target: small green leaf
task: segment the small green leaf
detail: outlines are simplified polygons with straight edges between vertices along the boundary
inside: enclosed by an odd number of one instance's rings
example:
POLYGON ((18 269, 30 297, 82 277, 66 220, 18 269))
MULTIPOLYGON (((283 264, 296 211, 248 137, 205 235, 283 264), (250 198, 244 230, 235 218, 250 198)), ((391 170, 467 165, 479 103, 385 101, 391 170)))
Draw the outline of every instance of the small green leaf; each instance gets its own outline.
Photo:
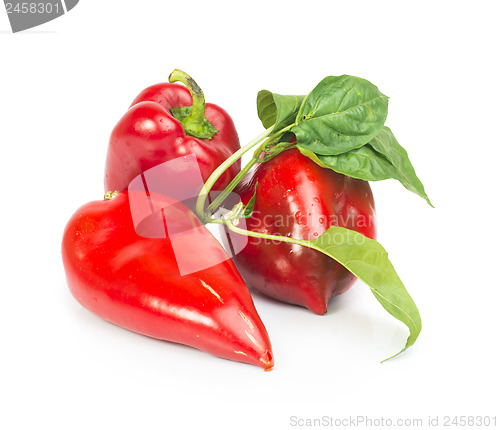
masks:
POLYGON ((398 142, 392 132, 388 127, 384 127, 378 135, 368 144, 377 152, 388 159, 394 169, 392 177, 400 181, 404 187, 425 199, 429 205, 433 206, 424 190, 424 186, 417 176, 406 151, 398 142))
POLYGON ((254 193, 253 195, 247 204, 244 208, 243 215, 246 218, 250 218, 252 215, 254 208, 256 197, 258 182, 255 184, 254 193))
POLYGON ((329 168, 344 175, 368 181, 378 181, 392 178, 400 181, 404 187, 422 197, 432 206, 431 202, 425 192, 423 184, 416 175, 407 153, 399 144, 391 131, 388 127, 384 127, 380 133, 366 145, 342 154, 332 156, 318 155, 309 150, 298 147, 301 152, 323 167, 329 168))
POLYGON ((258 115, 265 129, 267 129, 274 125, 272 129, 273 132, 293 124, 294 121, 301 104, 305 96, 281 95, 265 90, 263 90, 258 93, 257 100, 257 105, 258 115))
POLYGON ((218 131, 210 122, 206 117, 204 117, 199 128, 196 132, 190 132, 189 128, 185 127, 185 121, 190 117, 192 110, 192 106, 184 106, 186 107, 175 108, 171 108, 171 113, 178 121, 182 123, 185 129, 186 133, 200 139, 211 139, 218 131))
POLYGON ((410 333, 404 348, 397 355, 410 346, 414 344, 421 330, 421 318, 417 307, 401 281, 388 257, 387 253, 380 243, 352 230, 340 227, 331 227, 318 238, 310 242, 313 248, 320 251, 334 259, 345 267, 364 283, 368 285, 378 301, 390 314, 402 322, 409 328, 410 333))
POLYGON ((331 76, 323 79, 304 100, 299 110, 295 121, 296 125, 291 130, 297 137, 298 145, 320 155, 337 155, 363 146, 378 134, 385 122, 388 110, 388 97, 381 93, 376 86, 363 79, 346 75, 337 77, 331 76))

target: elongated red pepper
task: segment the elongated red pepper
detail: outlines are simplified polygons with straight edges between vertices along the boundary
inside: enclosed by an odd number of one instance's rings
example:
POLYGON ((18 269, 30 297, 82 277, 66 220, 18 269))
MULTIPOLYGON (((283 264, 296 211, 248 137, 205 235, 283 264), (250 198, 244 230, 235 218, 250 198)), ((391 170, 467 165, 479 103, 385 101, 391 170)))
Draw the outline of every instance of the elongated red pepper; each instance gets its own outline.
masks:
MULTIPOLYGON (((357 231, 372 239, 376 237, 374 202, 368 182, 352 178, 321 167, 295 149, 289 149, 257 167, 236 190, 246 205, 256 192, 254 211, 247 223, 247 230, 305 240, 315 240, 331 226, 338 226, 357 231)), ((329 257, 315 250, 301 246, 250 237, 248 245, 234 259, 238 269, 250 286, 270 296, 283 301, 304 306, 318 314, 325 314, 330 298, 348 290, 356 279, 349 271, 329 257)), ((232 240, 238 240, 237 234, 232 240)))
MULTIPOLYGON (((170 77, 170 82, 179 81, 185 83, 187 87, 172 83, 163 83, 151 86, 140 93, 133 102, 129 109, 113 129, 109 143, 105 171, 105 191, 121 191, 127 188, 131 180, 145 171, 164 162, 191 154, 196 155, 203 182, 207 180, 210 175, 223 161, 240 148, 239 140, 233 121, 225 110, 213 104, 206 103, 203 93, 194 80, 183 72, 175 70, 170 77)), ((220 177, 213 190, 222 190, 240 170, 239 160, 220 177)), ((200 189, 195 189, 191 195, 196 196, 200 189)))
POLYGON ((168 197, 155 194, 149 194, 150 207, 161 208, 148 217, 148 208, 133 208, 146 213, 137 215, 142 220, 135 229, 130 204, 136 191, 123 191, 111 200, 97 201, 86 204, 73 215, 65 229, 62 246, 63 261, 70 290, 81 305, 106 320, 133 331, 156 338, 184 344, 203 350, 220 357, 256 365, 269 370, 273 365, 273 357, 267 332, 256 311, 247 287, 224 250, 193 213, 181 204, 168 197))

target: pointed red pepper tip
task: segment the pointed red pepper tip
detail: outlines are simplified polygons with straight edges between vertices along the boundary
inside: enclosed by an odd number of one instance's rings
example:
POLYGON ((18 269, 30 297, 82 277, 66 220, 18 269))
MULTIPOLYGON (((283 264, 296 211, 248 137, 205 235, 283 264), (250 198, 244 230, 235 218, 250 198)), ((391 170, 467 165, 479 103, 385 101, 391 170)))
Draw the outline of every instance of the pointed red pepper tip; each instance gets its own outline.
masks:
POLYGON ((274 359, 271 351, 266 351, 260 360, 260 364, 264 371, 269 371, 273 370, 274 364, 274 359))

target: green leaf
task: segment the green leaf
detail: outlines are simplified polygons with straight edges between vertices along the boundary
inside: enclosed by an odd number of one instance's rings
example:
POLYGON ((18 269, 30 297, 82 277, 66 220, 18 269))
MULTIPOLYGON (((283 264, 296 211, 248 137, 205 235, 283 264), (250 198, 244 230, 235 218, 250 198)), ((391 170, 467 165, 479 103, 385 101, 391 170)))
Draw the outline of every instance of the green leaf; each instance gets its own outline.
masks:
POLYGON ((367 144, 361 147, 345 153, 333 156, 317 155, 311 151, 298 147, 301 152, 323 167, 326 167, 344 175, 368 181, 378 181, 392 178, 400 181, 404 187, 422 197, 432 206, 431 202, 425 192, 423 185, 416 175, 407 153, 399 144, 391 131, 388 127, 384 127, 380 133, 367 144))
POLYGON ((223 213, 223 217, 226 221, 233 220, 243 218, 250 218, 252 215, 254 209, 256 197, 258 183, 255 183, 254 193, 252 197, 246 205, 241 201, 234 205, 230 211, 225 210, 224 208, 220 208, 222 215, 223 213))
POLYGON ((312 247, 329 256, 344 266, 358 278, 370 287, 372 292, 383 307, 393 316, 402 322, 409 328, 410 333, 404 348, 397 355, 414 344, 421 330, 421 320, 419 312, 414 302, 401 281, 388 257, 387 253, 380 243, 352 230, 340 227, 331 227, 317 239, 310 241, 312 247))
POLYGON ((392 132, 388 127, 384 127, 382 130, 369 144, 376 152, 387 158, 393 167, 392 178, 399 180, 404 187, 425 199, 429 205, 433 206, 424 190, 424 186, 417 176, 406 151, 398 142, 392 132))
POLYGON ((300 146, 319 155, 337 155, 360 147, 364 145, 377 135, 383 126, 387 116, 388 106, 388 97, 382 94, 375 85, 366 80, 347 75, 337 77, 331 76, 323 79, 304 100, 299 110, 295 121, 296 125, 291 130, 297 137, 297 141, 300 146))
POLYGON ((255 185, 254 189, 254 193, 253 195, 247 204, 244 208, 243 215, 246 218, 250 218, 252 215, 254 208, 256 197, 258 182, 255 185))
POLYGON ((298 148, 302 154, 307 156, 318 164, 323 167, 329 168, 337 172, 351 177, 368 181, 378 181, 391 178, 389 172, 393 170, 391 163, 385 158, 372 149, 369 145, 366 145, 342 154, 329 156, 318 155, 311 151, 300 147, 298 148))
POLYGON ((192 106, 184 106, 186 107, 174 108, 170 109, 173 116, 179 121, 183 124, 186 134, 191 135, 197 138, 204 139, 211 139, 218 131, 210 122, 205 116, 203 119, 198 130, 195 132, 190 132, 189 128, 185 126, 186 120, 190 117, 192 110, 192 106))
POLYGON ((294 123, 296 115, 305 96, 281 95, 265 90, 263 90, 258 93, 257 100, 257 105, 258 115, 265 129, 267 129, 274 125, 271 131, 276 131, 294 123))

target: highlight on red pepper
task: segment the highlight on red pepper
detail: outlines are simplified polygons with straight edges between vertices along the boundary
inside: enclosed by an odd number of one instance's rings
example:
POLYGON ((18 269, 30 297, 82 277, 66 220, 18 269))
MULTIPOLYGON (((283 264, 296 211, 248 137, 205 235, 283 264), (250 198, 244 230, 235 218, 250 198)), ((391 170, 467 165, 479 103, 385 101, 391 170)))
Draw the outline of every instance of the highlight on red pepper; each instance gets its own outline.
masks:
POLYGON ((136 231, 131 215, 130 200, 143 198, 137 190, 109 194, 107 200, 91 202, 78 209, 66 226, 62 244, 62 256, 68 284, 72 294, 81 305, 102 318, 127 329, 155 338, 185 344, 227 359, 256 365, 266 369, 272 368, 274 363, 269 337, 257 312, 245 283, 224 250, 193 213, 182 204, 167 196, 149 193, 147 197, 155 209, 152 213, 149 206, 135 205, 136 216, 143 218, 136 231), (203 266, 202 270, 181 275, 178 255, 194 258, 198 267, 203 266), (183 237, 174 247, 170 238, 170 230, 183 237), (214 258, 217 254, 219 263, 214 264, 214 258))
MULTIPOLYGON (((369 81, 352 76, 327 76, 306 96, 282 95, 263 90, 257 96, 258 114, 266 130, 226 160, 208 179, 197 200, 197 213, 203 221, 223 224, 227 231, 251 238, 247 246, 234 259, 249 285, 279 300, 304 306, 319 314, 325 313, 329 299, 347 290, 356 277, 363 281, 386 310, 409 328, 409 334, 405 346, 397 355, 414 344, 421 330, 421 319, 418 309, 396 272, 381 244, 375 241, 374 202, 368 182, 395 178, 406 188, 422 197, 432 206, 421 182, 416 175, 407 153, 399 144, 391 130, 385 125, 388 109, 388 97, 369 81), (222 193, 207 206, 206 199, 222 171, 250 150, 254 150, 254 155, 222 193), (216 219, 213 214, 224 203, 231 210, 225 219, 216 219), (235 204, 228 198, 233 190, 240 194, 243 201, 235 204), (241 218, 248 218, 248 229, 239 226, 241 218)), ((240 239, 230 235, 234 244, 240 239)))
MULTIPOLYGON (((184 72, 176 69, 169 77, 169 83, 160 83, 147 88, 140 93, 114 128, 110 137, 105 168, 105 192, 125 189, 135 177, 157 165, 170 160, 192 154, 196 156, 204 183, 220 164, 240 148, 239 139, 233 121, 225 110, 214 104, 206 103, 203 92, 193 79, 184 72), (173 83, 179 81, 186 86, 173 83)), ((223 190, 239 171, 241 162, 237 161, 222 174, 215 185, 213 190, 223 190)), ((195 189, 196 194, 201 190, 195 189)))

